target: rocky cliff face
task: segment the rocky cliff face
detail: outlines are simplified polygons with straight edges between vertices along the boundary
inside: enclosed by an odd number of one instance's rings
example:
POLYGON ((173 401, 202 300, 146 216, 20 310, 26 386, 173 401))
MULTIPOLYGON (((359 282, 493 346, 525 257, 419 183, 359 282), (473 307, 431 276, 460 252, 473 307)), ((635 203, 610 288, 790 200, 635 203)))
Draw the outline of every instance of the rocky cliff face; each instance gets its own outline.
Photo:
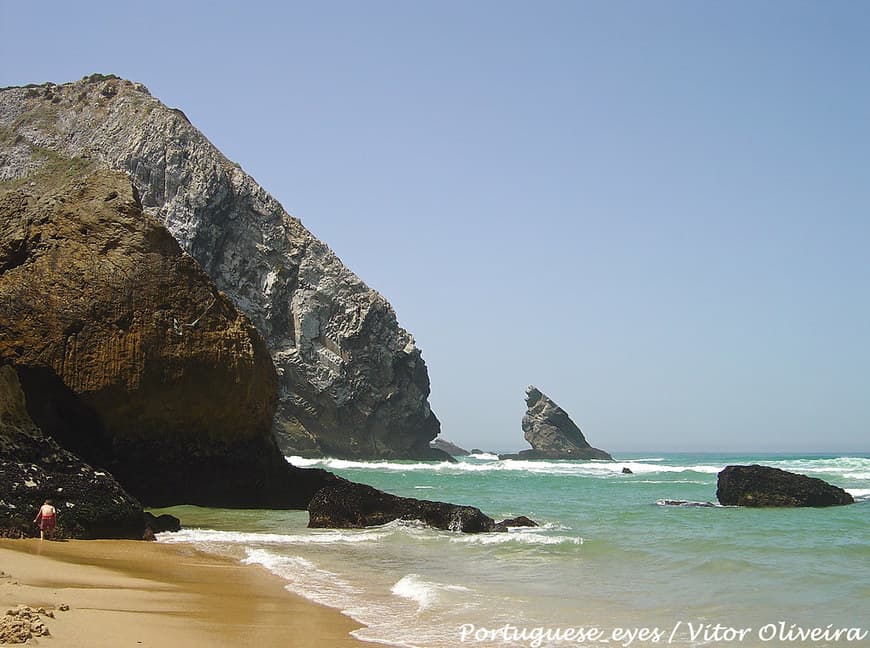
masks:
MULTIPOLYGON (((22 186, 31 174, 77 166, 99 166, 129 172, 145 212, 160 221, 242 312, 246 313, 265 339, 277 370, 279 401, 273 427, 287 452, 355 457, 393 457, 444 458, 428 445, 441 428, 428 403, 429 383, 426 367, 412 337, 397 324, 395 313, 383 297, 366 285, 236 164, 231 163, 177 110, 169 109, 150 95, 143 85, 95 74, 75 83, 3 89, 0 93, 0 179, 6 187, 22 186)), ((204 310, 212 297, 203 294, 204 302, 195 304, 204 310)))
POLYGON ((0 536, 21 537, 35 535, 36 527, 32 521, 38 509, 46 499, 52 499, 58 511, 57 533, 61 537, 88 538, 141 538, 144 529, 143 512, 140 504, 123 490, 110 474, 93 468, 62 448, 52 439, 44 436, 26 412, 25 398, 16 373, 9 365, 0 366, 0 536))
POLYGON ((276 405, 277 379, 266 345, 255 329, 160 223, 144 212, 128 176, 119 172, 82 170, 91 163, 79 159, 30 177, 24 186, 0 194, 0 362, 14 365, 21 380, 31 416, 45 434, 93 465, 107 469, 133 494, 149 506, 188 502, 207 505, 305 507, 313 492, 333 477, 323 472, 292 469, 280 454, 270 431, 276 405))
POLYGON ((534 386, 529 386, 526 392, 527 411, 522 420, 522 426, 524 437, 531 445, 533 449, 521 451, 518 455, 504 455, 503 458, 544 459, 593 459, 612 460, 612 456, 606 452, 590 446, 579 428, 564 410, 534 386))

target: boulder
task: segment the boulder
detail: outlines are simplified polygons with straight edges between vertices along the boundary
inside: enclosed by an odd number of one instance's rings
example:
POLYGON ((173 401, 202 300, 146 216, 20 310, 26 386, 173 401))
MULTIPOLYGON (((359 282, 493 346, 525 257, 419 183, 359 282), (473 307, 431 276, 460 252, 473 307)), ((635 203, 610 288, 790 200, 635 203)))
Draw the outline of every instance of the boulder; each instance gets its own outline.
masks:
POLYGON ((54 440, 43 435, 30 418, 26 409, 25 398, 16 373, 10 366, 0 366, 0 536, 23 537, 39 535, 33 520, 39 508, 46 499, 51 499, 58 512, 56 538, 141 538, 144 527, 142 507, 107 472, 95 469, 71 453, 59 447, 54 440))
POLYGON ((430 446, 441 451, 445 452, 452 457, 462 456, 466 456, 470 454, 468 451, 449 441, 440 437, 439 437, 430 443, 430 446))
POLYGON ((627 467, 623 467, 621 471, 622 474, 634 474, 632 470, 631 469, 627 467))
POLYGON ((309 528, 362 528, 380 525, 396 520, 416 520, 438 529, 469 533, 496 531, 507 531, 507 521, 498 523, 475 507, 401 497, 383 492, 370 486, 342 480, 317 492, 312 499, 308 508, 310 516, 309 528))
MULTIPOLYGON (((272 425, 285 454, 355 458, 403 458, 444 460, 444 454, 430 451, 429 441, 437 436, 441 425, 428 404, 430 388, 427 368, 411 334, 399 326, 392 306, 346 267, 327 245, 316 238, 238 165, 228 160, 192 125, 182 111, 165 106, 142 85, 107 75, 92 75, 74 83, 0 89, 0 183, 13 188, 26 185, 34 172, 63 177, 72 168, 103 166, 129 174, 147 215, 163 224, 184 250, 194 258, 228 299, 204 288, 193 291, 186 305, 170 302, 144 315, 157 318, 162 331, 176 319, 184 334, 200 333, 185 326, 203 314, 204 323, 227 315, 230 304, 243 311, 261 334, 277 370, 278 402, 272 425)), ((129 285, 105 260, 95 260, 93 272, 103 279, 107 273, 119 288, 129 285)), ((213 403, 217 409, 229 410, 230 399, 213 403)), ((271 400, 272 389, 256 392, 271 400)), ((240 407, 238 416, 227 412, 231 420, 245 417, 240 407)), ((181 338, 166 346, 184 346, 181 338)), ((204 364, 201 379, 209 379, 204 364)), ((119 329, 126 322, 119 313, 119 329)), ((133 346, 122 352, 135 355, 133 346)))
POLYGON ((152 507, 186 503, 214 506, 305 507, 314 491, 334 478, 323 471, 307 471, 290 467, 279 451, 271 432, 278 382, 268 349, 252 323, 229 300, 159 222, 143 211, 137 192, 123 173, 88 170, 86 159, 54 173, 33 175, 27 184, 0 194, 0 360, 15 367, 26 395, 29 414, 43 433, 88 463, 110 472, 134 497, 152 507))
POLYGON ((497 523, 493 529, 495 531, 506 531, 510 528, 529 527, 538 527, 538 524, 526 516, 518 516, 518 517, 506 519, 497 523))
POLYGON ((794 507, 803 506, 818 507, 842 505, 855 503, 853 497, 841 488, 830 484, 822 480, 770 467, 758 465, 731 465, 726 467, 718 474, 717 497, 720 504, 757 507, 794 507))
POLYGON ((523 437, 531 444, 532 449, 522 451, 517 454, 498 455, 500 459, 588 459, 613 460, 612 455, 602 450, 591 447, 578 427, 564 410, 534 386, 529 386, 526 391, 527 411, 522 420, 523 437))
POLYGON ((163 514, 156 516, 147 511, 144 514, 145 525, 151 529, 154 533, 167 532, 178 532, 181 528, 180 519, 169 514, 163 514))

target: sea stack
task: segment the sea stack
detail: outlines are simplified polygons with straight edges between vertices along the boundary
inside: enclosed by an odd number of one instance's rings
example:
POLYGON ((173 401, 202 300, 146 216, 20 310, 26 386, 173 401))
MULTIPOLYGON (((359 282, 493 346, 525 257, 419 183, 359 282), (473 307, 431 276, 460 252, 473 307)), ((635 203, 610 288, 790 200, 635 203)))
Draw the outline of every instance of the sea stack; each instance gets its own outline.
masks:
POLYGON ((574 423, 568 414, 551 399, 534 386, 529 386, 526 391, 527 410, 521 422, 525 440, 533 447, 529 450, 524 450, 515 455, 499 455, 503 459, 587 459, 613 460, 609 453, 593 447, 588 443, 579 427, 574 423))
POLYGON ((717 497, 721 504, 754 507, 821 507, 843 505, 855 503, 853 497, 843 489, 816 478, 794 473, 771 467, 758 465, 729 465, 718 474, 717 497))

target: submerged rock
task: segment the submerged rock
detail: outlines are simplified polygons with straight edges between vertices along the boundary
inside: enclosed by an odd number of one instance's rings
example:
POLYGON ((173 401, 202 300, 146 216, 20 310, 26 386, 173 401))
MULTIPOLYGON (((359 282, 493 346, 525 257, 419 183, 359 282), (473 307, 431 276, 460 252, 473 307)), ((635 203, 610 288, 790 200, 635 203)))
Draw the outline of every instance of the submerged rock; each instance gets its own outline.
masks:
POLYGON ((522 427, 526 441, 532 446, 532 450, 524 450, 516 454, 499 455, 499 459, 590 459, 613 460, 612 456, 607 452, 590 446, 579 428, 564 410, 534 386, 529 386, 526 391, 527 411, 522 420, 522 427))
POLYGON ((112 473, 128 492, 152 507, 181 503, 221 506, 305 507, 313 492, 334 478, 323 471, 290 468, 279 451, 270 430, 276 406, 277 379, 267 347, 248 318, 241 314, 161 224, 142 211, 138 196, 127 177, 118 172, 84 170, 74 165, 61 174, 36 175, 24 186, 0 195, 0 362, 14 364, 26 395, 28 412, 40 429, 65 449, 112 473))
POLYGON ((441 451, 445 452, 452 457, 463 456, 468 456, 470 453, 466 450, 453 443, 443 438, 439 437, 431 442, 430 446, 441 451))
MULTIPOLYGON (((401 497, 383 492, 370 486, 343 481, 317 491, 308 508, 310 516, 309 528, 362 528, 381 525, 396 520, 417 520, 427 525, 438 529, 471 533, 507 530, 509 520, 498 523, 475 507, 401 497)), ((522 526, 537 525, 527 518, 517 518, 513 521, 521 519, 531 523, 522 526)))
MULTIPOLYGON (((274 428, 285 454, 338 457, 444 459, 445 454, 429 449, 429 441, 439 435, 440 423, 430 409, 428 371, 412 336, 399 326, 392 306, 351 272, 324 243, 318 240, 236 164, 226 159, 182 114, 151 97, 143 85, 104 75, 93 75, 75 83, 0 89, 0 182, 8 187, 24 186, 35 172, 63 177, 71 169, 105 167, 129 173, 146 213, 161 223, 229 298, 218 297, 213 309, 206 311, 215 291, 200 289, 191 294, 182 318, 175 315, 173 302, 155 303, 149 314, 163 332, 175 316, 183 334, 202 313, 208 319, 228 311, 229 301, 247 315, 261 334, 277 370, 278 400, 274 428)), ((93 271, 98 279, 110 278, 121 291, 130 288, 124 275, 96 256, 93 271)), ((118 352, 136 356, 135 335, 117 339, 118 352)), ((214 407, 227 410, 233 400, 214 400, 214 407)), ((120 307, 116 320, 120 329, 127 330, 120 307)), ((182 340, 166 340, 166 347, 185 345, 182 340)), ((271 399, 272 389, 255 392, 271 399)), ((234 420, 245 415, 241 407, 238 415, 227 412, 234 420)), ((201 379, 210 379, 205 364, 201 379)))
POLYGON ((756 465, 729 465, 718 474, 717 497, 721 504, 757 507, 796 507, 801 506, 820 507, 853 504, 855 499, 843 489, 821 480, 771 467, 756 465))
POLYGON ((695 501, 681 500, 661 499, 656 502, 659 506, 693 507, 703 507, 701 508, 717 507, 718 505, 712 502, 706 501, 708 502, 695 501))
POLYGON ((144 528, 142 507, 107 472, 95 469, 71 453, 59 447, 54 440, 43 435, 30 418, 26 410, 25 398, 16 373, 10 366, 0 366, 0 536, 23 537, 39 535, 33 519, 45 499, 51 499, 58 512, 56 536, 70 538, 140 538, 144 528))

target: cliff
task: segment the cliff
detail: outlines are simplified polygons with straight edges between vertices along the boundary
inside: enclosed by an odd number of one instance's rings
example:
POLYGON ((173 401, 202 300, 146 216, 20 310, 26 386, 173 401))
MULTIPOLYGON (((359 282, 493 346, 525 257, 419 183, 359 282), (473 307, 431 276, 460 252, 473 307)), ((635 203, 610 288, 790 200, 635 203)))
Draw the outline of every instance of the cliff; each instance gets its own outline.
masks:
MULTIPOLYGON (((0 91, 0 183, 7 188, 23 187, 34 173, 67 173, 70 168, 109 168, 129 173, 145 213, 161 223, 237 307, 249 317, 265 341, 277 371, 278 401, 272 428, 286 453, 370 458, 377 457, 444 458, 444 453, 429 448, 429 441, 437 436, 441 426, 428 405, 429 381, 425 364, 410 334, 399 326, 389 303, 346 268, 334 254, 237 165, 226 159, 188 120, 182 112, 164 106, 140 84, 100 75, 93 75, 75 83, 9 88, 0 91)), ((213 295, 202 292, 179 323, 192 322, 208 305, 213 295)), ((92 272, 109 272, 112 281, 122 282, 122 277, 103 264, 92 272)), ((220 313, 229 306, 219 298, 214 309, 220 313)))
POLYGON ((149 506, 185 503, 220 506, 305 507, 316 490, 336 478, 322 471, 306 471, 289 466, 277 448, 270 429, 276 406, 277 378, 266 345, 248 318, 242 315, 161 224, 144 212, 127 175, 109 171, 88 171, 91 161, 78 159, 31 175, 24 185, 0 194, 0 364, 14 365, 27 398, 28 412, 43 433, 88 463, 109 471, 133 495, 149 506))
POLYGON ((580 429, 563 409, 534 386, 529 386, 526 391, 526 400, 527 410, 522 420, 522 427, 526 441, 531 445, 533 449, 521 451, 518 455, 500 455, 500 458, 541 459, 591 459, 612 460, 612 455, 602 450, 591 447, 580 429))

